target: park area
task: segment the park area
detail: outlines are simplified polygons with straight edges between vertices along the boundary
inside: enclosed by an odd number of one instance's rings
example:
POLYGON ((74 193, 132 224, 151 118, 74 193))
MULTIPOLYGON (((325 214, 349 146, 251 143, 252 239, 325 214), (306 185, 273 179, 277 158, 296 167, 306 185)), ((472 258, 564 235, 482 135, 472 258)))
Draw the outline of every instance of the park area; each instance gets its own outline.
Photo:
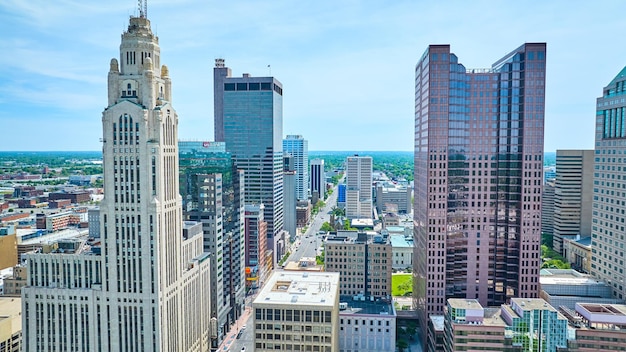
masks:
POLYGON ((397 297, 411 296, 412 292, 413 285, 412 280, 412 273, 393 273, 392 276, 392 296, 397 297))

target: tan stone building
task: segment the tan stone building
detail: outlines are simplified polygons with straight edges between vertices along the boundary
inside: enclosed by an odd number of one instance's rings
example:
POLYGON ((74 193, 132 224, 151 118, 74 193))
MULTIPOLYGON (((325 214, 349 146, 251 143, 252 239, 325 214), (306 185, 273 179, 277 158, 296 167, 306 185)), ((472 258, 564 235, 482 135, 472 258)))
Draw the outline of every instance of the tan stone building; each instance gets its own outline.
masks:
MULTIPOLYGON (((4 234, 0 233, 0 270, 2 269, 9 268, 17 264, 17 240, 15 232, 11 234, 4 234)), ((2 229, 8 229, 7 227, 2 229)))
MULTIPOLYGON (((13 276, 9 277, 4 280, 4 295, 9 296, 20 296, 22 287, 26 286, 27 280, 27 267, 19 265, 13 268, 13 276)), ((2 352, 1 348, 0 352, 2 352)))
POLYGON ((339 352, 339 274, 324 272, 297 272, 279 271, 272 274, 252 304, 255 342, 255 351, 259 352, 276 350, 293 351, 339 352))
POLYGON ((0 352, 17 352, 21 351, 22 343, 22 332, 21 299, 16 297, 0 297, 0 352))
POLYGON ((327 272, 336 272, 341 273, 340 294, 349 296, 360 295, 379 298, 391 296, 392 250, 388 235, 358 233, 355 237, 349 234, 342 234, 328 237, 325 241, 325 263, 327 272))

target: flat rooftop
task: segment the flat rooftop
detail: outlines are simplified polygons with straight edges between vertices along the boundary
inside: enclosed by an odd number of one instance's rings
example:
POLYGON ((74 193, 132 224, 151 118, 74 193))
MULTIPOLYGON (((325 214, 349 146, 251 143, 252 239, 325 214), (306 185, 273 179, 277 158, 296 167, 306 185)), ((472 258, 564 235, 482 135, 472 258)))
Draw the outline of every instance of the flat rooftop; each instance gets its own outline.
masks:
POLYGON ((453 308, 458 309, 483 309, 482 305, 475 299, 452 298, 451 298, 447 300, 449 305, 453 308))
POLYGON ((540 269, 540 285, 594 285, 605 286, 604 282, 595 279, 589 275, 581 273, 572 269, 540 269))
POLYGON ((22 319, 21 312, 22 308, 21 303, 21 297, 4 297, 0 296, 0 320, 11 319, 12 334, 22 329, 22 319))
POLYGON ((340 296, 340 303, 347 303, 348 307, 347 309, 340 310, 340 315, 353 315, 357 314, 370 315, 382 315, 397 316, 394 308, 392 302, 381 300, 375 301, 377 300, 372 301, 367 299, 363 300, 354 300, 355 297, 351 296, 340 296))
POLYGON ((511 306, 516 306, 525 311, 536 310, 541 310, 558 311, 554 307, 549 304, 544 300, 540 298, 510 298, 511 306))
POLYGON ((435 331, 439 331, 443 332, 444 330, 444 326, 445 316, 441 315, 430 315, 429 318, 435 330, 435 331))
POLYGON ((586 303, 576 303, 576 312, 588 321, 588 323, 592 325, 597 324, 612 324, 620 326, 626 326, 626 305, 620 304, 608 304, 586 303))
POLYGON ((59 240, 84 236, 88 236, 89 231, 88 227, 84 229, 66 229, 26 240, 22 240, 22 236, 28 235, 38 231, 37 230, 33 231, 32 229, 26 230, 23 233, 21 229, 17 229, 17 239, 18 245, 29 245, 45 243, 50 243, 55 242, 59 240))
POLYGON ((409 242, 407 239, 404 235, 391 235, 390 238, 392 247, 397 248, 413 248, 414 246, 412 239, 412 237, 409 242))
POLYGON ((293 305, 324 306, 334 306, 336 300, 339 293, 339 273, 324 272, 278 271, 273 273, 269 279, 265 283, 263 288, 254 301, 252 305, 293 305))

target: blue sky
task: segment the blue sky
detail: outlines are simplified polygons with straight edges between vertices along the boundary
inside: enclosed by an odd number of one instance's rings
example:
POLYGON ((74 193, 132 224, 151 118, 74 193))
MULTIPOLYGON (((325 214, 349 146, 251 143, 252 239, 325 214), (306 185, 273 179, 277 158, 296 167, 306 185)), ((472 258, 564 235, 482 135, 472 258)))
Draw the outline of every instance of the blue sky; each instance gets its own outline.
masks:
MULTIPOLYGON (((624 1, 351 1, 249 1, 149 0, 148 17, 160 39, 162 63, 168 65, 173 82, 173 103, 180 116, 179 138, 213 140, 212 70, 215 58, 223 57, 235 76, 247 73, 257 76, 269 75, 268 64, 272 73, 284 86, 284 134, 301 134, 309 140, 309 150, 413 150, 414 65, 429 44, 449 43, 461 62, 468 68, 485 68, 524 42, 545 41, 548 46, 545 139, 545 150, 593 148, 595 103, 603 88, 626 64, 626 46, 623 41, 626 23, 619 14, 626 10, 624 1)), ((101 114, 107 101, 106 80, 110 59, 119 55, 120 35, 127 25, 129 16, 137 13, 135 0, 80 1, 76 0, 2 0, 0 6, 0 150, 100 150, 101 114)))

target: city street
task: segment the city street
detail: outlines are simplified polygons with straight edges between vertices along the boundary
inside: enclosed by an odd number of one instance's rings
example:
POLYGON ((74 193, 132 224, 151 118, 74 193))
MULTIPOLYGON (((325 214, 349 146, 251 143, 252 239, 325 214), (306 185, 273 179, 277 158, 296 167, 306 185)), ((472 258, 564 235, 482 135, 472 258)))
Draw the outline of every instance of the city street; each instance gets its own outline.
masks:
MULTIPOLYGON (((325 202, 325 205, 311 221, 306 232, 296 238, 295 250, 291 254, 288 261, 298 261, 303 257, 315 257, 321 249, 322 243, 322 235, 318 234, 323 223, 330 221, 330 211, 336 205, 337 199, 337 187, 333 187, 333 194, 329 196, 325 202)), ((240 352, 244 346, 247 351, 254 351, 254 341, 252 321, 251 317, 252 311, 251 304, 257 294, 246 298, 246 311, 235 324, 227 335, 220 347, 219 352, 240 352)))
POLYGON ((292 252, 288 260, 289 261, 298 261, 303 257, 314 257, 320 253, 318 251, 322 245, 322 236, 318 234, 323 223, 330 221, 330 212, 333 207, 336 206, 337 200, 337 195, 338 191, 336 185, 333 189, 333 193, 326 199, 324 207, 319 212, 310 222, 307 231, 296 238, 296 250, 292 252))

